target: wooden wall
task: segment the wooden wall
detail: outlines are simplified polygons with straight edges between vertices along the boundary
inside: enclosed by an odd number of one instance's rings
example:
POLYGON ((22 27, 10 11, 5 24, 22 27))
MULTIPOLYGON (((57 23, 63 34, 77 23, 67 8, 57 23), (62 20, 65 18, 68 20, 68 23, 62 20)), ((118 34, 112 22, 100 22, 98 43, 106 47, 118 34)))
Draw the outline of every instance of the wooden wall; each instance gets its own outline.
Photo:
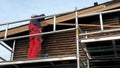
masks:
MULTIPOLYGON (((102 30, 100 28, 100 23, 99 16, 97 15, 95 16, 93 16, 79 19, 79 23, 82 24, 86 24, 86 26, 80 26, 82 31, 86 33, 87 32, 91 32, 98 31, 102 30)), ((116 29, 120 28, 120 12, 114 12, 116 13, 103 14, 103 20, 104 30, 112 29, 116 29)), ((120 34, 120 32, 118 31, 114 32, 104 33, 97 34, 93 34, 88 36, 89 38, 93 37, 97 37, 104 36, 113 35, 120 34)), ((85 38, 84 36, 83 38, 85 38)))
MULTIPOLYGON (((42 49, 41 47, 42 51, 41 49, 41 54, 45 55, 43 54, 49 54, 49 57, 58 57, 71 56, 75 56, 76 54, 76 46, 75 35, 75 31, 66 31, 68 32, 57 33, 48 35, 44 35, 43 38, 42 49)), ((14 60, 22 60, 27 59, 27 55, 29 44, 29 39, 27 38, 23 39, 16 40, 16 44, 14 56, 14 60)), ((42 57, 41 55, 38 57, 42 57)))

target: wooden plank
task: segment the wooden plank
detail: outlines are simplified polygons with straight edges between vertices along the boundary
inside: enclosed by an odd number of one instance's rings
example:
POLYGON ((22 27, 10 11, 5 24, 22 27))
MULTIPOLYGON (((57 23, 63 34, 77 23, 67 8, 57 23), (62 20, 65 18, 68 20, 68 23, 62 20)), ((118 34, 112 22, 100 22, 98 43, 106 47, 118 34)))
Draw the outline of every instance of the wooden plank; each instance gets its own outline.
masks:
MULTIPOLYGON (((90 27, 100 27, 100 25, 94 24, 79 24, 79 26, 90 27)), ((69 26, 75 26, 75 24, 65 23, 59 23, 56 25, 60 25, 69 26)), ((120 26, 118 25, 104 25, 102 26, 107 27, 112 28, 110 27, 115 28, 120 28, 120 26)))
MULTIPOLYGON (((86 9, 78 11, 78 14, 81 15, 89 13, 98 12, 102 10, 103 10, 104 6, 105 5, 102 5, 98 6, 86 9)), ((75 13, 69 13, 71 14, 67 14, 62 16, 57 17, 56 22, 57 23, 65 21, 70 20, 75 18, 75 13)), ((53 24, 53 19, 50 19, 43 22, 47 22, 49 24, 53 24)))
POLYGON ((115 8, 120 8, 120 0, 119 2, 112 4, 110 4, 104 7, 106 8, 103 10, 109 10, 115 8))
MULTIPOLYGON (((51 56, 55 56, 58 57, 56 56, 67 55, 65 56, 70 55, 76 54, 76 47, 75 43, 76 45, 75 39, 75 35, 74 31, 69 31, 71 32, 66 32, 55 34, 47 35, 43 38, 45 38, 44 41, 45 42, 47 43, 43 43, 42 49, 41 50, 41 54, 49 53, 50 54, 50 58, 51 56), (66 34, 67 34, 67 36, 63 35, 66 34)), ((29 45, 29 41, 27 37, 27 39, 22 40, 24 39, 18 40, 17 39, 16 46, 16 47, 14 55, 14 60, 17 60, 15 59, 20 60, 22 58, 26 58, 27 60, 27 53, 29 45), (21 46, 21 41, 23 43, 21 46)), ((80 51, 82 54, 81 48, 80 51)))
MULTIPOLYGON (((23 25, 25 26, 22 26, 8 30, 8 35, 7 33, 8 37, 10 35, 12 35, 23 32, 28 30, 28 25, 23 25)), ((2 31, 1 33, 0 31, 0 37, 4 37, 4 32, 6 31, 2 31)))

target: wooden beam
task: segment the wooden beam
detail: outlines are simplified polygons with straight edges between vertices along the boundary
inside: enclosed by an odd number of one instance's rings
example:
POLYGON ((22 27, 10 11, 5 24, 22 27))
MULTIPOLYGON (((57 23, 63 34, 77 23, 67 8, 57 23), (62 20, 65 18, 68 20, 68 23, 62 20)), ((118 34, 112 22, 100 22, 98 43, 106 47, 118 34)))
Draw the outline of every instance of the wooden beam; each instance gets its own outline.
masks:
MULTIPOLYGON (((8 32, 7 36, 13 35, 19 33, 26 31, 30 30, 29 29, 29 25, 28 24, 23 26, 13 28, 8 30, 8 32)), ((5 31, 0 31, 0 37, 4 37, 4 35, 5 31)), ((43 26, 41 27, 47 26, 49 24, 45 22, 44 21, 41 25, 43 26)))
MULTIPOLYGON (((28 26, 29 27, 28 25, 24 25, 24 26, 17 27, 12 29, 9 29, 8 32, 7 36, 12 35, 23 32, 29 30, 28 26)), ((4 35, 5 31, 1 31, 3 32, 0 32, 0 37, 4 37, 4 35)))
POLYGON ((120 2, 112 4, 106 6, 104 10, 109 10, 114 8, 118 8, 119 7, 120 9, 120 2))
MULTIPOLYGON (((115 3, 108 5, 104 4, 106 5, 102 5, 96 6, 82 10, 78 10, 78 15, 82 15, 92 13, 99 12, 112 9, 120 7, 120 2, 116 3, 115 3)), ((71 14, 67 14, 62 16, 57 17, 56 21, 57 23, 65 21, 70 20, 75 18, 75 14, 73 13, 69 13, 71 14)), ((50 24, 53 24, 53 19, 52 18, 45 21, 43 22, 46 22, 50 24)))
MULTIPOLYGON (((100 27, 100 25, 96 24, 79 24, 79 26, 90 27, 100 27)), ((57 25, 70 26, 75 26, 75 24, 67 23, 57 23, 57 25)), ((120 28, 120 26, 118 25, 114 26, 116 25, 104 25, 104 27, 113 28, 120 28)))
MULTIPOLYGON (((93 13, 98 12, 104 10, 105 5, 101 5, 97 6, 85 9, 81 10, 78 11, 78 14, 81 15, 89 13, 93 13)), ((70 20, 75 18, 75 13, 73 12, 71 13, 57 17, 56 21, 57 23, 65 21, 70 20)), ((43 22, 46 22, 50 24, 53 24, 53 19, 52 18, 45 21, 43 22)))

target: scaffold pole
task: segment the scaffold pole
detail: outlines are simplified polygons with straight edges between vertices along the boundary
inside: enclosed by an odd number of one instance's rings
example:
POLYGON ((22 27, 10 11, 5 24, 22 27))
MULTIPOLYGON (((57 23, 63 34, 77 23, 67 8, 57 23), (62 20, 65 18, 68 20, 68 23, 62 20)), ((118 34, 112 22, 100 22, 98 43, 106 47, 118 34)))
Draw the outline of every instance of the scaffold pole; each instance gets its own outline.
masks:
POLYGON ((78 24, 78 19, 77 6, 75 9, 75 18, 76 30, 76 52, 77 56, 76 54, 77 62, 77 68, 80 68, 80 60, 79 47, 79 37, 78 24))

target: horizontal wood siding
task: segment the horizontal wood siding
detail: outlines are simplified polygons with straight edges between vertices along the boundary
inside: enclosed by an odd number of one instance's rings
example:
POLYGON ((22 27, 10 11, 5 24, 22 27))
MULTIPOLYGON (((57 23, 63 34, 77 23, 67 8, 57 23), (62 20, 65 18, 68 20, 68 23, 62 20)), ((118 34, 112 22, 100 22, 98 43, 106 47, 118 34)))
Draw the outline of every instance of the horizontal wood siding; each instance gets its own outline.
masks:
MULTIPOLYGON (((49 57, 58 57, 71 56, 75 56, 76 54, 76 43, 75 39, 76 41, 75 36, 75 31, 66 31, 68 32, 57 33, 43 36, 43 41, 41 49, 41 53, 42 55, 47 54, 49 54, 49 57)), ((25 39, 20 39, 16 41, 16 44, 14 56, 14 60, 16 60, 27 59, 27 55, 29 44, 29 39, 27 38, 25 39)), ((41 55, 39 54, 40 56, 38 57, 41 57, 41 55)))

